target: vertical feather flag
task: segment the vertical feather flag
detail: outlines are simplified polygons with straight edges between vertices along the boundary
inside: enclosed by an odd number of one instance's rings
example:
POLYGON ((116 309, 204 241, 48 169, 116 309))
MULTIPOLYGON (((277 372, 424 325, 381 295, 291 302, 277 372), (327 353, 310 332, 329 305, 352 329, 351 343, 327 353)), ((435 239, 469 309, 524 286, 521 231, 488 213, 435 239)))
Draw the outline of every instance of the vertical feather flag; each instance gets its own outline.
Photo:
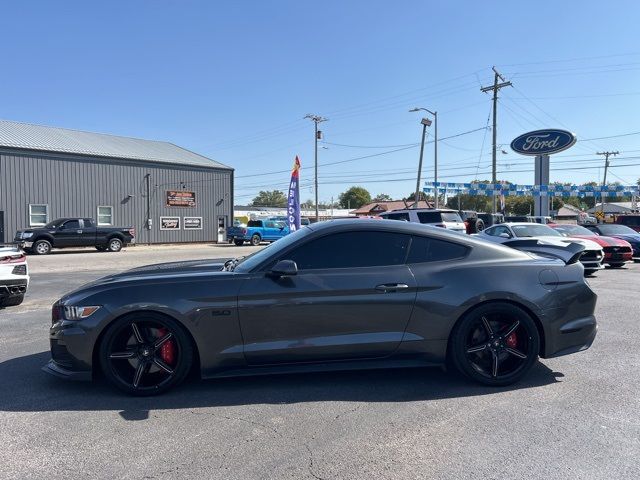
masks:
POLYGON ((299 172, 301 168, 301 164, 298 156, 296 156, 292 170, 288 195, 288 205, 287 214, 289 230, 292 232, 300 229, 300 211, 299 188, 299 172))

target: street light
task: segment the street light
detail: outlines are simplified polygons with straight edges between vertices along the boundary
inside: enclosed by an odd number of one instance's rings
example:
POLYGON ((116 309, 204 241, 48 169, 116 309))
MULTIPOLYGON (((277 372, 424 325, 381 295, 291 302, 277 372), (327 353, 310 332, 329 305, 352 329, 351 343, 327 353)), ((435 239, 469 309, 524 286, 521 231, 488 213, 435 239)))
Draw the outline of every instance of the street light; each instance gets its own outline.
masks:
MULTIPOLYGON (((424 111, 434 116, 434 176, 435 196, 434 207, 438 209, 439 203, 438 188, 437 184, 438 180, 438 157, 437 153, 438 135, 437 124, 438 126, 437 117, 437 111, 432 111, 428 109, 420 107, 416 107, 408 111, 413 112, 424 111)), ((420 121, 423 125, 423 130, 421 147, 419 165, 415 198, 416 198, 415 207, 417 209, 420 189, 420 181, 422 166, 423 151, 426 132, 426 127, 431 125, 431 120, 424 118, 420 121)))
POLYGON ((318 124, 322 122, 329 120, 318 115, 311 114, 307 114, 303 119, 309 119, 313 121, 315 126, 315 136, 314 134, 315 142, 315 155, 314 176, 315 198, 315 221, 318 222, 319 220, 318 203, 318 142, 321 138, 322 133, 318 129, 318 124))

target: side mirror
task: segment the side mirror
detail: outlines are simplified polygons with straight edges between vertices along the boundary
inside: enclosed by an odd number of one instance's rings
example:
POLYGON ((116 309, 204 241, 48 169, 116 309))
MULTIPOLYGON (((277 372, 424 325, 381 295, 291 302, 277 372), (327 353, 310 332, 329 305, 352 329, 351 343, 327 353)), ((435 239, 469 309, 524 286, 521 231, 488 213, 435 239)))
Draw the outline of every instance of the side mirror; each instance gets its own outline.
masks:
POLYGON ((297 275, 298 269, 295 261, 284 259, 286 260, 279 260, 272 268, 269 273, 270 276, 275 277, 292 276, 297 275))
POLYGON ((511 235, 508 233, 504 232, 499 234, 499 237, 503 238, 507 238, 507 239, 511 238, 511 235))

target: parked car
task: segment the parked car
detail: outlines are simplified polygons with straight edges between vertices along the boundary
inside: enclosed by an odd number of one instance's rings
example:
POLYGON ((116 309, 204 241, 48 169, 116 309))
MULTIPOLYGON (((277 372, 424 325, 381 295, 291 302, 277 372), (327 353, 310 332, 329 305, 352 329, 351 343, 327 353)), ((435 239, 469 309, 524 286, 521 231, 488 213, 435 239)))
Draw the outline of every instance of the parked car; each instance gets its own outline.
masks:
POLYGON ((418 209, 408 209, 394 210, 390 212, 385 212, 378 215, 384 219, 397 220, 430 225, 447 229, 461 233, 466 233, 466 227, 457 211, 453 210, 417 208, 418 209))
POLYGON ((526 222, 515 223, 506 223, 490 227, 481 232, 478 237, 486 240, 511 246, 518 248, 521 239, 534 239, 546 244, 565 245, 569 243, 577 243, 585 247, 579 262, 584 266, 585 274, 590 274, 603 268, 602 263, 604 257, 604 253, 602 247, 596 243, 589 240, 575 238, 573 239, 568 239, 552 228, 548 226, 535 223, 526 222))
POLYGON ((118 252, 126 245, 134 241, 135 237, 135 228, 128 227, 97 226, 93 218, 61 218, 48 223, 42 227, 25 229, 17 231, 13 242, 23 248, 26 252, 41 255, 49 254, 53 248, 86 247, 92 246, 101 251, 118 252))
POLYGON ((484 223, 485 228, 498 224, 506 222, 504 216, 502 213, 478 213, 478 218, 482 220, 484 223))
POLYGON ((536 222, 533 216, 529 215, 507 215, 509 216, 505 216, 505 220, 503 220, 507 223, 523 222, 532 223, 536 223, 536 222))
POLYGON ((618 215, 615 220, 616 224, 624 225, 628 227, 637 232, 640 232, 640 214, 633 214, 631 215, 618 215))
POLYGON ((285 223, 273 220, 250 220, 245 227, 230 227, 227 232, 227 238, 237 246, 241 246, 248 241, 252 246, 257 246, 264 241, 273 242, 289 234, 289 228, 285 223))
POLYGON ((594 313, 597 298, 583 278, 583 267, 576 261, 584 247, 572 244, 573 249, 548 245, 549 258, 536 256, 438 228, 425 228, 414 223, 356 219, 312 224, 249 256, 204 268, 207 261, 145 267, 103 278, 62 297, 52 306, 51 359, 43 370, 67 379, 89 380, 101 372, 112 385, 135 396, 161 393, 180 383, 195 366, 204 378, 285 372, 442 365, 448 359, 471 380, 490 385, 508 385, 524 377, 539 357, 548 358, 582 351, 593 343, 597 329, 594 313))
POLYGON ((484 230, 485 224, 483 220, 479 218, 477 211, 461 210, 458 212, 465 225, 467 234, 474 234, 484 230))
POLYGON ((602 247, 604 254, 604 258, 603 263, 607 264, 614 268, 622 267, 627 262, 632 260, 633 252, 631 244, 623 239, 598 235, 594 232, 584 227, 578 225, 562 224, 555 224, 550 227, 567 237, 574 238, 580 238, 592 241, 598 244, 602 247))
POLYGON ((17 246, 6 246, 0 245, 0 308, 19 305, 23 302, 30 280, 28 269, 26 256, 17 246))
POLYGON ((536 223, 543 224, 547 224, 554 223, 551 217, 549 216, 535 216, 531 217, 536 223))
POLYGON ((584 227, 600 235, 618 238, 626 241, 631 244, 633 251, 633 257, 634 261, 640 261, 640 234, 632 229, 624 225, 612 224, 600 224, 596 225, 587 225, 584 227))
MULTIPOLYGON (((286 224, 284 225, 288 225, 288 218, 285 216, 275 216, 273 217, 269 217, 269 220, 274 220, 286 224)), ((309 225, 311 223, 309 218, 305 217, 301 217, 300 221, 300 225, 303 226, 309 225)))

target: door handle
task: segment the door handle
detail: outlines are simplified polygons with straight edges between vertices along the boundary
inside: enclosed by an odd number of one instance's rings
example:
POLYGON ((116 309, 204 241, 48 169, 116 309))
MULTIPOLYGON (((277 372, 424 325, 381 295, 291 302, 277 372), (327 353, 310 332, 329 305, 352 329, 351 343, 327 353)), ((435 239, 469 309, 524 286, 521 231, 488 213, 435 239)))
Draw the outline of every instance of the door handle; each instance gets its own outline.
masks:
POLYGON ((410 287, 406 284, 398 283, 391 283, 389 284, 384 284, 378 285, 374 288, 378 291, 386 293, 396 292, 408 289, 410 287))

